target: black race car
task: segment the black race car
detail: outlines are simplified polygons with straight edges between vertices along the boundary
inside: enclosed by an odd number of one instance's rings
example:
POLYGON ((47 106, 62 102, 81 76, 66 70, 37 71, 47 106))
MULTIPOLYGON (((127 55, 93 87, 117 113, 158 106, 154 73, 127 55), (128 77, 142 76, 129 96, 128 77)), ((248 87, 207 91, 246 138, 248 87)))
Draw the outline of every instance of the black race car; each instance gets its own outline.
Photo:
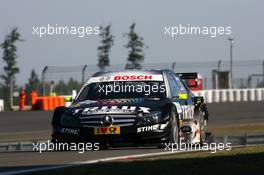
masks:
POLYGON ((190 143, 203 143, 205 138, 205 128, 208 117, 208 113, 202 97, 195 97, 183 81, 189 78, 197 78, 197 73, 183 73, 177 74, 170 70, 150 70, 140 71, 142 70, 130 71, 110 72, 99 72, 86 81, 70 107, 59 107, 55 109, 52 121, 53 130, 52 137, 52 142, 73 142, 77 143, 84 142, 99 143, 99 148, 105 148, 116 143, 131 142, 138 144, 153 143, 163 144, 168 142, 175 143, 181 142, 190 143))

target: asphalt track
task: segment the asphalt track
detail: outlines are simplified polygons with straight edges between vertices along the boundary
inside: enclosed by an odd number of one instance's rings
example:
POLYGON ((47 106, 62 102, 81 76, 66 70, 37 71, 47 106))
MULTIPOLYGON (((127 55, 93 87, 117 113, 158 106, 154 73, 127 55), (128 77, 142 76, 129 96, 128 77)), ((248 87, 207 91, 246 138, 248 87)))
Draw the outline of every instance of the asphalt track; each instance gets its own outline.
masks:
MULTIPOLYGON (((0 153, 0 172, 12 170, 22 169, 63 164, 67 163, 83 161, 99 159, 110 157, 131 155, 136 154, 157 153, 165 150, 161 149, 158 149, 151 147, 146 148, 122 148, 103 151, 88 151, 82 154, 75 152, 45 152, 41 154, 37 152, 10 152, 0 153)), ((33 111, 31 112, 0 112, 0 142, 14 141, 48 139, 50 136, 51 130, 50 121, 51 123, 52 112, 33 111)), ((215 127, 221 126, 247 124, 264 123, 264 102, 242 102, 238 103, 222 103, 208 104, 208 108, 210 113, 209 125, 209 129, 215 127)))
MULTIPOLYGON (((0 142, 4 142, 22 140, 41 140, 50 138, 51 130, 51 124, 52 112, 36 111, 29 111, 27 112, 0 112, 0 142)), ((218 103, 208 104, 208 108, 210 115, 209 121, 208 125, 209 129, 213 127, 225 125, 234 125, 254 123, 264 123, 264 102, 242 102, 238 103, 218 103)))
POLYGON ((132 155, 145 154, 153 153, 164 152, 164 149, 158 149, 154 147, 140 147, 136 148, 132 148, 119 148, 101 151, 87 151, 82 154, 74 151, 68 152, 69 151, 57 152, 46 152, 42 153, 36 152, 26 152, 0 153, 0 175, 2 171, 3 172, 18 170, 31 168, 35 168, 51 166, 56 166, 68 163, 77 162, 87 161, 91 160, 102 159, 112 157, 116 157, 132 155))

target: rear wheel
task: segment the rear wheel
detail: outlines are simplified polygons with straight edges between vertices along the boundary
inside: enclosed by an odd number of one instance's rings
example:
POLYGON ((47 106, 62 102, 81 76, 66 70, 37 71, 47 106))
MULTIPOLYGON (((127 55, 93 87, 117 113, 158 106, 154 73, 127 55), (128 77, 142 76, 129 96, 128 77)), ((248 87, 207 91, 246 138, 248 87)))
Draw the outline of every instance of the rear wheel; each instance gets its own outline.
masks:
POLYGON ((204 142, 205 144, 206 138, 206 127, 208 119, 209 114, 208 113, 206 105, 203 103, 197 103, 199 104, 195 105, 194 117, 195 125, 197 124, 199 126, 195 127, 197 128, 199 133, 199 137, 200 137, 198 141, 202 146, 204 142))
POLYGON ((199 120, 198 118, 199 125, 200 139, 200 144, 203 145, 204 141, 205 143, 206 135, 206 125, 207 119, 206 121, 201 113, 199 115, 199 120))

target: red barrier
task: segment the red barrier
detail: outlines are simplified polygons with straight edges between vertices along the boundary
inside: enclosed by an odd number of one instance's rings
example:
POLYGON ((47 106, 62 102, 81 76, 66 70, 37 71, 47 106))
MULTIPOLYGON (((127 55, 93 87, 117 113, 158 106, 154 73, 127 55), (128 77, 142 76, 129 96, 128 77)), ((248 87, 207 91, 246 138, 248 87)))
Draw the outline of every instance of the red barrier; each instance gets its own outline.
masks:
POLYGON ((53 110, 57 107, 62 106, 64 106, 64 97, 60 96, 45 96, 41 97, 35 97, 35 99, 34 103, 30 103, 32 104, 32 110, 45 110, 45 111, 49 110, 53 110))
POLYGON ((59 97, 59 106, 64 106, 64 97, 59 97))
POLYGON ((58 107, 59 105, 58 97, 54 96, 56 97, 52 97, 54 108, 58 107))
POLYGON ((41 107, 40 109, 43 110, 47 111, 48 109, 49 111, 48 97, 44 96, 42 97, 40 97, 41 107))
POLYGON ((54 108, 53 97, 47 97, 48 109, 49 110, 53 110, 54 108))

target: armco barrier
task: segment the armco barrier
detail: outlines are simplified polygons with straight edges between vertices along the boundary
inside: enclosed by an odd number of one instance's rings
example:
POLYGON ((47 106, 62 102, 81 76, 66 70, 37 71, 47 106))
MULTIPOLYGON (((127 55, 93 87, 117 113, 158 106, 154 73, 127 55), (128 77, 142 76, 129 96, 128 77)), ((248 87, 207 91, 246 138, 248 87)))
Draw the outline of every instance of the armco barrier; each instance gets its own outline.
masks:
POLYGON ((0 112, 3 111, 4 111, 4 100, 2 99, 0 99, 0 112))
POLYGON ((203 96, 205 100, 206 103, 210 103, 227 102, 240 102, 245 101, 243 102, 252 101, 264 101, 264 88, 256 88, 254 89, 222 89, 210 90, 194 91, 193 93, 197 96, 203 96))

